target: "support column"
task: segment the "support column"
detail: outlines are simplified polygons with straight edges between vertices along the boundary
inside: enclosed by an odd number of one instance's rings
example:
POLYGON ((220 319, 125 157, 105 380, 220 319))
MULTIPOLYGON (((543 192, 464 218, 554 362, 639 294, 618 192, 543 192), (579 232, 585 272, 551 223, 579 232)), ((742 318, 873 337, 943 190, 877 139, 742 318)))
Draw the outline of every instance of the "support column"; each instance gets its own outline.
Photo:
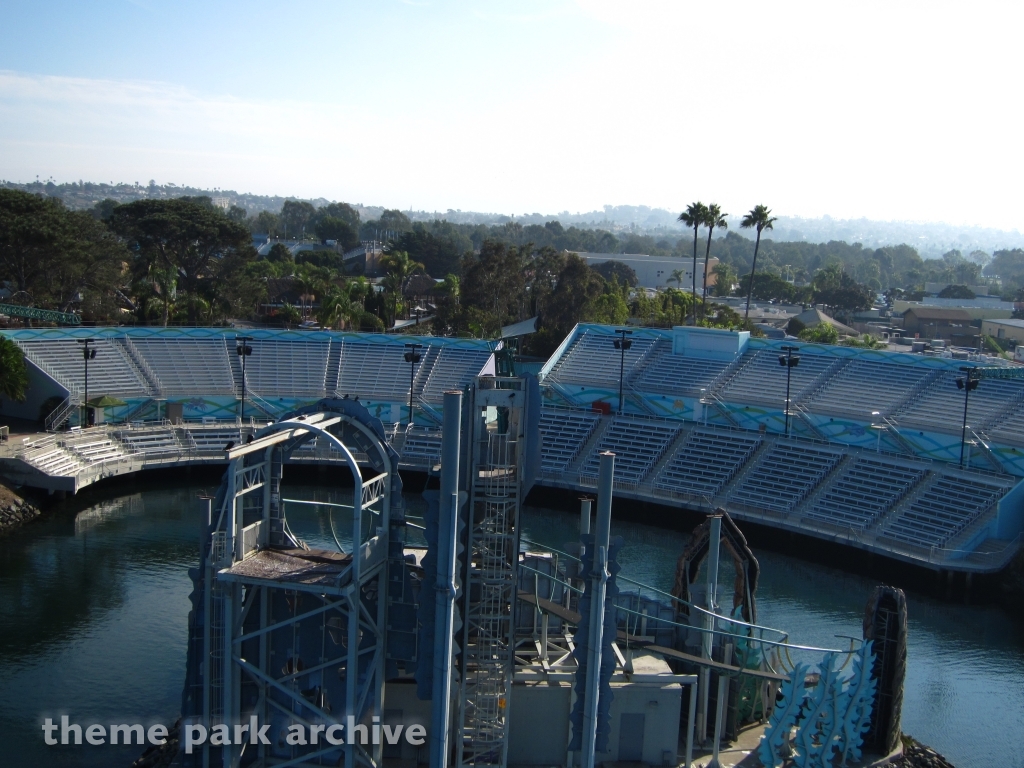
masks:
POLYGON ((443 423, 441 459, 441 480, 439 498, 437 575, 435 585, 435 605, 433 679, 431 727, 430 768, 447 768, 450 754, 451 706, 454 606, 456 595, 456 562, 458 529, 458 486, 461 431, 462 393, 458 391, 447 391, 443 397, 443 423))
POLYGON ((581 768, 593 768, 595 761, 599 683, 601 666, 607 580, 609 576, 607 568, 608 551, 610 542, 610 525, 615 453, 605 452, 600 455, 598 503, 594 542, 594 567, 591 573, 588 588, 591 604, 585 697, 583 717, 583 741, 581 755, 581 768))

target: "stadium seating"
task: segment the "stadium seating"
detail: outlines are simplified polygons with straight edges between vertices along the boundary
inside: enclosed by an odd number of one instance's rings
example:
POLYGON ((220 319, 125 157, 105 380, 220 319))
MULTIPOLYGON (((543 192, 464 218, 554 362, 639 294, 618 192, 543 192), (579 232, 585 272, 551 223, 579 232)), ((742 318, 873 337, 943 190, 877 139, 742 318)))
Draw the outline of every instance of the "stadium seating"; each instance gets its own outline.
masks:
POLYGON ((699 395, 701 389, 709 387, 716 377, 728 367, 731 361, 711 360, 672 354, 670 341, 659 340, 655 352, 657 356, 649 360, 632 386, 637 390, 643 392, 652 392, 673 395, 699 395))
POLYGON ((237 427, 216 426, 212 428, 195 426, 187 426, 185 430, 185 434, 191 442, 190 447, 201 453, 222 454, 226 449, 226 445, 230 442, 241 444, 245 438, 243 430, 237 427))
POLYGON ((145 455, 147 458, 182 454, 182 447, 177 440, 172 429, 164 427, 164 428, 119 430, 113 434, 132 453, 145 455))
POLYGON ((655 488, 678 494, 711 498, 715 497, 726 483, 738 472, 761 443, 760 437, 755 433, 724 432, 700 428, 696 428, 688 436, 680 449, 659 475, 655 483, 655 488))
POLYGON ((869 420, 872 412, 889 413, 917 386, 933 372, 927 368, 917 366, 859 360, 854 360, 802 405, 810 411, 822 414, 834 414, 869 420))
POLYGON ((84 464, 96 464, 112 459, 116 459, 126 456, 126 452, 119 442, 110 438, 103 432, 88 431, 78 435, 64 440, 64 447, 77 456, 84 464))
MULTIPOLYGON (((564 384, 577 384, 618 388, 622 352, 614 348, 615 336, 584 331, 561 358, 548 376, 548 380, 564 384)), ((625 352, 624 365, 624 379, 628 379, 634 368, 653 347, 654 339, 641 336, 631 337, 632 347, 625 352)))
MULTIPOLYGON (((940 428, 944 431, 959 431, 963 422, 964 393, 956 387, 955 380, 963 374, 951 371, 943 374, 902 409, 896 416, 900 423, 930 429, 940 428)), ((1024 390, 1024 381, 991 379, 982 381, 969 397, 967 423, 975 428, 980 428, 1006 410, 1008 404, 1016 402, 1024 390)))
POLYGON ((364 399, 372 399, 405 401, 409 398, 410 364, 404 361, 404 348, 396 344, 345 342, 342 351, 337 396, 358 396, 364 399))
POLYGON ((210 395, 235 394, 236 386, 229 363, 228 350, 223 338, 200 339, 183 337, 173 338, 133 339, 132 343, 156 377, 163 394, 178 395, 210 395))
POLYGON ((886 524, 881 536, 922 547, 941 546, 962 531, 979 516, 992 507, 1006 491, 1007 487, 978 478, 961 477, 949 475, 938 477, 904 509, 892 520, 886 524))
POLYGON ((453 389, 462 389, 481 371, 490 356, 490 352, 485 349, 465 349, 453 347, 442 347, 432 365, 422 390, 417 389, 417 394, 426 401, 442 402, 444 392, 453 389))
POLYGON ((248 389, 265 397, 300 397, 319 398, 325 396, 326 368, 330 344, 326 341, 306 341, 263 339, 250 341, 253 351, 246 361, 246 376, 248 389))
MULTIPOLYGON (((96 349, 96 357, 90 360, 88 365, 89 393, 90 398, 103 395, 120 396, 148 396, 153 392, 129 358, 123 348, 114 338, 98 338, 91 341, 90 348, 96 349)), ((39 364, 44 370, 53 374, 61 384, 84 394, 85 376, 82 346, 74 338, 63 339, 33 339, 18 342, 30 360, 39 364)))
POLYGON ((843 457, 839 451, 832 451, 780 440, 763 455, 751 469, 738 487, 731 492, 729 501, 762 510, 788 514, 832 469, 843 457))
POLYGON ((569 411, 542 410, 540 424, 542 451, 541 467, 543 472, 560 473, 565 471, 577 457, 580 450, 589 438, 600 418, 593 414, 569 411))
POLYGON ((433 465, 440 461, 441 447, 441 430, 427 430, 415 429, 407 433, 401 455, 403 461, 419 464, 433 465))
MULTIPOLYGON (((1004 442, 1019 445, 1024 445, 1024 404, 1020 404, 1002 416, 995 415, 992 420, 986 428, 986 432, 1004 442)), ((975 392, 980 391, 980 387, 975 392)))
POLYGON ((610 451, 616 454, 615 467, 615 481, 630 484, 638 484, 656 463, 665 449, 678 434, 680 425, 665 421, 643 420, 615 418, 579 471, 581 476, 593 479, 599 477, 600 453, 610 451))
MULTIPOLYGON (((717 393, 720 398, 728 402, 768 405, 783 408, 787 390, 787 369, 779 364, 780 352, 774 348, 747 353, 748 361, 718 389, 717 393)), ((814 380, 837 361, 833 358, 821 355, 802 354, 798 365, 791 369, 790 399, 797 402, 814 380)))
POLYGON ((901 500, 926 474, 925 470, 898 465, 883 460, 865 457, 859 457, 841 470, 837 476, 814 502, 813 506, 804 517, 820 522, 845 528, 865 528, 878 519, 901 500))

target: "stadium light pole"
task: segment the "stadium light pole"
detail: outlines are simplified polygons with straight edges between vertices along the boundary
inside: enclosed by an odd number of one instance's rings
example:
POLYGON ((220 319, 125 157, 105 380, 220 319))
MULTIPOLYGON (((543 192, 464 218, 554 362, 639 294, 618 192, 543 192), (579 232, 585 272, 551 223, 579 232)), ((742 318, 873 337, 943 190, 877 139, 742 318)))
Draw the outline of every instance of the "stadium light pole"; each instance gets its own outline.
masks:
POLYGON ((241 398, 239 419, 244 421, 244 407, 246 399, 246 358, 252 354, 253 348, 248 342, 251 342, 254 338, 246 336, 236 336, 236 354, 241 358, 242 384, 242 394, 241 398))
POLYGON ((789 437, 790 409, 790 394, 791 374, 792 368, 797 366, 800 361, 800 357, 793 354, 794 352, 799 351, 799 347, 790 345, 786 345, 780 348, 787 354, 779 356, 779 364, 787 369, 787 384, 785 406, 785 435, 789 437))
POLYGON ((408 426, 411 427, 413 423, 413 395, 414 385, 415 365, 420 361, 421 356, 416 350, 424 346, 422 344, 414 343, 406 343, 405 346, 408 351, 403 355, 406 362, 410 363, 410 380, 409 403, 409 415, 408 426))
POLYGON ((621 350, 620 359, 620 371, 618 409, 618 414, 622 415, 623 397, 624 361, 625 351, 631 348, 632 341, 626 337, 632 334, 633 330, 623 329, 617 329, 615 332, 619 337, 614 340, 614 348, 621 350))
POLYGON ((964 452, 967 422, 969 395, 971 391, 977 388, 980 382, 981 374, 976 367, 960 367, 959 370, 965 373, 965 377, 956 379, 956 384, 957 388, 964 391, 964 407, 961 440, 960 460, 959 464, 962 469, 964 462, 964 452))
POLYGON ((90 343, 96 342, 93 338, 79 339, 78 343, 83 345, 82 351, 84 362, 84 390, 83 413, 85 425, 88 428, 88 368, 89 360, 96 358, 97 350, 89 347, 90 343))

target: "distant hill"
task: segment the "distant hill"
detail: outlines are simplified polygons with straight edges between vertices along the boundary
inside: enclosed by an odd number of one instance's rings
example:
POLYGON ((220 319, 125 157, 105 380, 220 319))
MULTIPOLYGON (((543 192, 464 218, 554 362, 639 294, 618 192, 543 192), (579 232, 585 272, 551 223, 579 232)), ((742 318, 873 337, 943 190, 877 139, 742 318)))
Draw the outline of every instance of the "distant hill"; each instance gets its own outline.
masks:
MULTIPOLYGON (((1024 248, 1024 235, 1020 231, 930 223, 857 219, 837 219, 827 216, 816 219, 780 216, 772 234, 773 240, 818 242, 843 241, 873 248, 904 243, 915 247, 923 257, 938 257, 949 250, 957 249, 966 255, 975 249, 992 253, 1000 248, 1024 248)), ((445 211, 403 211, 413 222, 442 219, 461 224, 502 224, 513 220, 526 225, 558 220, 564 225, 665 238, 682 238, 685 230, 677 220, 678 212, 644 206, 606 205, 603 210, 580 213, 565 211, 555 214, 534 213, 520 216, 449 209, 445 211)), ((60 198, 71 208, 88 208, 105 199, 128 202, 138 199, 206 195, 245 209, 251 215, 263 210, 279 211, 286 199, 305 199, 292 196, 266 196, 219 189, 206 189, 173 185, 81 182, 56 184, 52 181, 25 183, 0 181, 0 187, 17 189, 60 198)), ((387 206, 352 204, 364 221, 378 218, 387 206)), ((307 201, 319 207, 336 201, 316 197, 307 201)), ((731 230, 747 236, 749 231, 739 229, 736 221, 731 230)))

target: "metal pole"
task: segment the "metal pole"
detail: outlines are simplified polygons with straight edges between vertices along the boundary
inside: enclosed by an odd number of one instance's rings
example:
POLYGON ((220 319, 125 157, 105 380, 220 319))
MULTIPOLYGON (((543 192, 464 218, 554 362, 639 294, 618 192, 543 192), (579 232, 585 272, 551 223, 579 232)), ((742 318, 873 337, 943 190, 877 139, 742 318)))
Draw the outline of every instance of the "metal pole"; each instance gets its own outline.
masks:
POLYGON ((594 543, 594 568, 590 575, 589 589, 591 605, 583 727, 583 746, 581 754, 581 768, 593 768, 595 763, 598 699, 598 690, 602 653, 606 589, 608 576, 607 565, 608 548, 610 539, 610 523, 615 453, 605 452, 600 455, 597 515, 594 543))
MULTIPOLYGON (((717 611, 717 588, 722 517, 714 514, 711 518, 709 540, 706 594, 705 598, 706 608, 710 613, 704 615, 704 632, 702 638, 702 658, 712 659, 713 637, 712 631, 715 627, 715 618, 709 614, 717 611)), ((703 667, 700 672, 701 694, 698 729, 700 742, 705 744, 707 737, 710 673, 708 667, 703 667)))
MULTIPOLYGON (((725 675, 720 673, 718 679, 718 693, 716 705, 716 714, 714 742, 712 746, 712 759, 708 764, 707 768, 721 768, 719 760, 720 746, 725 716, 725 706, 728 693, 729 678, 725 675)), ((731 659, 733 644, 726 644, 725 649, 725 660, 727 664, 731 659)))
POLYGON ((85 342, 84 351, 84 374, 85 378, 84 385, 84 426, 88 428, 88 373, 89 351, 89 341, 88 338, 85 342))
POLYGON ((409 418, 408 425, 411 427, 413 423, 413 394, 414 382, 415 360, 410 360, 410 381, 409 404, 409 418))
POLYGON ((693 740, 697 702, 697 681, 693 680, 689 685, 689 701, 685 759, 684 768, 690 768, 692 762, 693 740))
POLYGON ((618 404, 618 412, 620 416, 623 410, 622 406, 623 394, 624 361, 625 347, 625 334, 621 334, 620 372, 619 393, 618 404))
POLYGON ((437 574, 435 589, 434 683, 432 700, 430 768, 446 768, 450 750, 450 733, 454 604, 456 593, 455 577, 458 530, 458 488, 461 430, 462 396, 461 391, 446 391, 443 397, 443 422, 439 511, 437 574))
POLYGON ((246 356, 244 352, 244 347, 245 343, 243 341, 242 368, 242 397, 240 407, 240 420, 244 422, 244 408, 246 397, 246 356))
POLYGON ((790 390, 790 388, 792 365, 792 351, 791 349, 787 351, 787 386, 785 406, 785 433, 788 438, 789 435, 790 390))
POLYGON ((964 464, 964 453, 968 408, 969 394, 971 386, 971 370, 966 370, 964 384, 965 397, 962 428, 960 457, 959 466, 962 468, 964 464))

